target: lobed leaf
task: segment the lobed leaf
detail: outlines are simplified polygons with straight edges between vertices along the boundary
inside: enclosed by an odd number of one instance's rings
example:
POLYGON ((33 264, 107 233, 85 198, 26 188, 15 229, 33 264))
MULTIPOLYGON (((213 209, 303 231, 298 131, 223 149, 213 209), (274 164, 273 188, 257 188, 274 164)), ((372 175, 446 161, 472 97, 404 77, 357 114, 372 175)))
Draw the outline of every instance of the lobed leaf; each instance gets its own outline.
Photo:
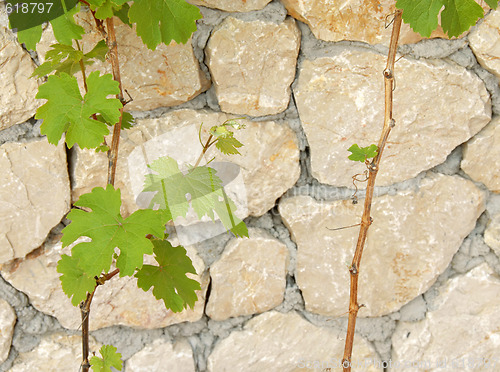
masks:
POLYGON ((162 42, 167 45, 173 40, 178 43, 186 43, 196 29, 196 21, 202 17, 199 9, 195 6, 188 3, 184 0, 135 0, 130 8, 128 16, 131 22, 137 24, 136 31, 148 48, 153 50, 162 42))
POLYGON ((99 351, 102 357, 102 358, 94 356, 90 359, 90 363, 93 371, 98 372, 112 372, 111 367, 113 367, 120 371, 122 370, 121 354, 117 352, 117 348, 111 345, 103 345, 99 351))
POLYGON ((113 80, 110 74, 100 76, 98 71, 91 73, 87 79, 88 91, 82 99, 76 78, 64 73, 49 76, 48 81, 40 86, 36 98, 48 100, 45 104, 38 109, 35 118, 44 120, 41 129, 41 133, 46 135, 50 143, 56 144, 66 132, 66 143, 70 149, 76 142, 81 148, 94 148, 100 146, 105 136, 110 132, 105 124, 90 118, 93 114, 100 113, 107 122, 115 124, 119 119, 122 105, 118 99, 108 99, 107 95, 119 94, 118 82, 113 80))
POLYGON ((445 8, 441 15, 441 23, 443 30, 447 33, 449 37, 458 36, 467 30, 476 23, 478 19, 483 17, 484 12, 480 5, 473 0, 444 0, 445 8))
POLYGON ((79 261, 77 258, 63 254, 57 265, 57 272, 61 273, 60 281, 64 292, 71 300, 73 306, 77 306, 82 301, 86 299, 87 292, 92 292, 96 286, 96 282, 94 278, 90 276, 78 266, 79 261))
POLYGON ((355 161, 365 162, 368 158, 373 158, 377 155, 378 151, 378 147, 377 146, 373 144, 367 147, 363 147, 361 148, 356 144, 354 144, 348 149, 352 154, 348 156, 349 159, 355 161))
POLYGON ((432 31, 436 29, 438 25, 438 15, 444 4, 442 0, 397 0, 396 5, 399 9, 403 9, 402 19, 416 32, 421 34, 424 37, 429 37, 432 31))
POLYGON ((152 239, 154 253, 158 266, 148 265, 144 265, 135 275, 138 287, 147 292, 153 286, 153 295, 159 300, 163 300, 166 307, 174 312, 180 312, 188 307, 193 308, 197 298, 195 291, 201 289, 200 285, 197 281, 187 277, 187 273, 197 274, 186 251, 182 246, 173 247, 167 240, 152 239))

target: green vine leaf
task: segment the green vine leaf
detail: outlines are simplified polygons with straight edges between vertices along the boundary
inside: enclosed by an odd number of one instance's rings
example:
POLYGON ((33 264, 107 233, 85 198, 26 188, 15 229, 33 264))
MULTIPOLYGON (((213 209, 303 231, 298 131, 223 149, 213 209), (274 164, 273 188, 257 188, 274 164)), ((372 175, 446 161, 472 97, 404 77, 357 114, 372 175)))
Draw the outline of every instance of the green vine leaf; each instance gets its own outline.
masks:
POLYGON ((128 15, 131 22, 137 24, 136 31, 148 48, 153 50, 162 42, 167 45, 173 40, 178 43, 186 43, 196 29, 196 20, 202 18, 200 11, 197 7, 188 3, 184 0, 135 0, 131 7, 128 15))
POLYGON ((217 139, 215 144, 217 149, 226 155, 237 154, 241 155, 237 149, 244 145, 234 137, 234 132, 233 132, 227 128, 241 129, 245 127, 245 125, 238 122, 236 120, 244 118, 238 118, 236 119, 231 119, 227 120, 221 125, 217 126, 213 126, 210 130, 210 134, 217 139))
POLYGON ((135 275, 138 287, 147 292, 153 286, 153 294, 157 300, 163 300, 166 307, 174 312, 180 312, 188 307, 193 308, 197 298, 195 291, 201 289, 200 285, 197 281, 187 277, 186 273, 197 274, 188 255, 186 251, 182 246, 173 247, 167 240, 152 239, 154 253, 158 266, 148 265, 144 265, 135 275))
POLYGON ((158 212, 151 210, 138 210, 125 219, 120 214, 121 198, 119 189, 115 190, 113 186, 108 185, 106 189, 99 187, 93 189, 91 193, 82 195, 75 206, 91 209, 90 213, 80 209, 73 209, 66 217, 73 222, 62 230, 63 236, 61 240, 64 247, 74 242, 80 237, 89 237, 93 241, 79 243, 72 248, 72 256, 78 260, 77 264, 79 269, 83 270, 87 276, 92 277, 99 275, 103 272, 109 271, 115 248, 119 248, 120 252, 115 265, 120 271, 120 276, 133 275, 136 269, 143 267, 143 254, 152 254, 153 246, 150 240, 146 238, 147 234, 163 237, 165 226, 158 212))
POLYGON ((19 43, 24 43, 26 48, 26 49, 35 51, 36 45, 41 39, 42 31, 42 25, 38 25, 28 29, 18 31, 17 36, 19 43))
MULTIPOLYGON (((437 28, 439 14, 444 5, 444 9, 441 14, 441 25, 444 31, 451 37, 458 36, 467 30, 476 23, 478 19, 482 18, 484 14, 483 10, 480 5, 473 0, 397 0, 396 7, 403 10, 402 17, 405 23, 409 24, 414 31, 419 33, 424 37, 429 37, 432 31, 437 28)), ((496 9, 498 4, 498 0, 487 0, 486 2, 491 8, 496 9)))
POLYGON ((55 19, 50 21, 53 31, 54 35, 56 39, 59 43, 68 45, 72 45, 73 40, 80 40, 85 32, 84 28, 76 24, 74 19, 74 15, 80 11, 80 4, 79 4, 59 17, 55 19))
POLYGON ((111 345, 103 345, 99 351, 102 357, 102 358, 94 356, 90 359, 90 363, 94 372, 112 372, 111 367, 113 367, 120 371, 122 370, 121 354, 117 352, 117 348, 111 345))
POLYGON ((62 255, 62 256, 57 265, 57 272, 63 274, 60 278, 63 291, 71 300, 73 306, 77 306, 81 301, 85 300, 87 292, 91 293, 94 289, 96 285, 96 280, 79 267, 79 259, 68 255, 62 255))
POLYGON ((200 219, 207 214, 214 221, 214 210, 226 229, 230 230, 237 236, 248 236, 248 232, 244 223, 234 215, 236 208, 234 204, 227 196, 222 187, 222 182, 214 169, 204 166, 192 168, 184 175, 179 169, 177 162, 169 157, 162 157, 147 166, 158 174, 146 174, 144 192, 156 192, 149 206, 151 209, 156 205, 174 220, 179 216, 186 217, 190 204, 200 219), (185 195, 190 194, 190 201, 185 195))
POLYGON ((224 154, 228 155, 235 154, 241 155, 237 148, 239 148, 243 146, 243 144, 237 140, 237 139, 232 136, 227 137, 219 138, 215 144, 216 148, 224 154))
POLYGON ((114 11, 119 11, 123 4, 127 2, 127 0, 88 0, 91 10, 95 11, 95 17, 103 20, 107 18, 112 18, 114 14, 114 11))
POLYGON ((377 155, 378 151, 378 147, 377 146, 373 144, 367 147, 363 147, 361 148, 356 144, 354 144, 348 149, 352 154, 348 156, 349 159, 353 161, 357 161, 364 162, 368 159, 373 158, 377 155))
POLYGON ((106 121, 113 124, 118 122, 122 105, 119 100, 114 98, 108 99, 107 95, 115 95, 119 93, 118 82, 114 81, 110 74, 100 76, 98 71, 91 73, 87 79, 88 91, 82 99, 76 78, 64 73, 49 76, 48 81, 40 86, 36 98, 48 100, 45 104, 38 109, 35 118, 44 120, 41 129, 41 133, 46 135, 50 143, 57 144, 65 132, 66 134, 66 143, 70 149, 76 142, 81 148, 96 148, 102 143, 109 130, 105 124, 89 118, 94 114, 100 113, 106 121))

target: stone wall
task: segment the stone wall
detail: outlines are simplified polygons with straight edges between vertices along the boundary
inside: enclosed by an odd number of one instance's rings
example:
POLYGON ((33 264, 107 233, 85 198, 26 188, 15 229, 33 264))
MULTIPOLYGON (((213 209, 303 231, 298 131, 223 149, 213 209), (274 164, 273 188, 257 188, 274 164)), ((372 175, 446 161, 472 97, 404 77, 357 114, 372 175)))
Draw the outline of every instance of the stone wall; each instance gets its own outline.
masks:
MULTIPOLYGON (((196 131, 203 122, 203 137, 211 126, 233 117, 245 117, 246 128, 236 134, 244 146, 239 157, 207 154, 206 160, 235 163, 241 186, 233 192, 250 231, 250 239, 236 239, 201 228, 183 231, 184 227, 171 228, 171 238, 185 243, 202 286, 195 308, 178 314, 165 310, 163 303, 137 288, 133 278, 114 279, 96 292, 91 315, 91 350, 106 342, 115 345, 125 361, 125 371, 297 371, 335 368, 342 357, 349 286, 347 267, 352 257, 358 228, 334 229, 358 223, 363 203, 353 204, 352 175, 363 172, 363 165, 347 161, 347 148, 355 142, 365 146, 378 140, 383 120, 383 77, 390 28, 385 29, 386 16, 394 10, 393 1, 261 0, 189 0, 200 7, 204 17, 187 45, 160 46, 155 52, 148 51, 128 27, 116 21, 124 87, 135 100, 126 108, 136 117, 136 126, 122 133, 117 183, 122 189, 124 215, 141 207, 139 169, 158 156, 169 155, 183 162, 194 162, 200 150, 196 131)), ((425 41, 404 25, 396 70, 394 115, 397 123, 384 154, 373 204, 373 219, 360 273, 360 310, 354 352, 354 370, 383 371, 382 361, 393 364, 392 370, 465 370, 471 366, 483 371, 500 370, 500 151, 500 64, 500 11, 494 11, 462 38, 446 41, 439 30, 425 41)), ((82 194, 105 184, 106 157, 94 152, 49 145, 33 115, 41 102, 33 98, 40 82, 28 78, 54 40, 50 27, 44 31, 38 54, 28 54, 5 27, 5 16, 0 23, 0 371, 78 371, 80 315, 61 290, 56 265, 63 251, 60 240, 70 206, 82 194)), ((90 32, 81 43, 92 46, 98 35, 90 32)), ((89 18, 81 16, 78 22, 90 29, 89 18)), ((362 183, 357 198, 363 199, 362 183)))

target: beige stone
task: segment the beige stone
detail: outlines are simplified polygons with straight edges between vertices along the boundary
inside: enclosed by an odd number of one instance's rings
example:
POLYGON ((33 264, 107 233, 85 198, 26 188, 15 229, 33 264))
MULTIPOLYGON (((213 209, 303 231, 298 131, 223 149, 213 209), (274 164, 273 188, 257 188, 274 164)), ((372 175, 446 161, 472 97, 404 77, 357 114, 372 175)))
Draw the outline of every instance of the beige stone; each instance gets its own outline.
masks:
MULTIPOLYGON (((369 1, 347 0, 281 0, 291 16, 309 25, 316 38, 328 41, 350 40, 361 41, 371 44, 389 44, 392 28, 385 29, 385 25, 389 23, 395 10, 395 2, 390 0, 369 1)), ((410 43, 416 43, 423 38, 412 30, 409 25, 402 23, 399 41, 401 44, 410 43)), ((442 29, 439 25, 436 30, 431 33, 430 38, 447 38, 442 29)), ((489 9, 485 2, 477 2, 485 9, 489 9)))
POLYGON ((250 11, 257 10, 264 8, 271 0, 187 0, 187 2, 196 5, 219 9, 224 11, 231 12, 246 12, 250 11))
POLYGON ((463 276, 451 279, 444 287, 439 289, 439 296, 435 299, 433 309, 428 312, 425 319, 415 323, 402 322, 398 324, 392 339, 392 359, 393 363, 406 361, 419 360, 428 364, 421 366, 421 370, 430 371, 456 370, 493 371, 498 370, 500 361, 498 351, 500 347, 500 309, 498 305, 498 299, 500 295, 500 278, 484 263, 463 276))
POLYGON ((14 309, 4 300, 0 298, 0 364, 2 364, 8 357, 11 345, 14 329, 16 322, 16 315, 14 309))
POLYGON ((463 154, 463 159, 460 167, 473 179, 482 183, 492 191, 496 193, 500 193, 500 174, 498 171, 500 168, 500 121, 499 117, 495 117, 490 124, 465 144, 463 154))
POLYGON ((493 10, 487 15, 482 23, 471 31, 468 38, 470 46, 472 49, 479 63, 486 69, 500 78, 500 39, 499 35, 500 29, 500 10, 493 10))
MULTIPOLYGON (((122 325, 136 328, 147 329, 161 328, 173 324, 188 321, 196 321, 200 319, 203 313, 205 298, 205 293, 208 283, 208 275, 204 273, 204 264, 192 246, 186 248, 198 275, 187 274, 192 278, 201 283, 202 290, 197 292, 198 300, 194 307, 178 314, 166 309, 162 300, 156 300, 150 290, 145 292, 137 287, 136 278, 126 277, 115 277, 103 286, 97 289, 92 304, 92 315, 90 323, 90 330, 103 328, 115 325, 122 325)), ((50 315, 56 317, 63 327, 76 330, 81 326, 80 310, 73 306, 62 290, 59 275, 56 270, 61 254, 70 254, 70 248, 62 248, 61 243, 45 245, 37 254, 23 260, 12 265, 3 267, 1 273, 4 279, 11 283, 14 287, 28 295, 31 304, 40 311, 50 315)), ((145 256, 145 263, 156 264, 152 256, 145 256)))
MULTIPOLYGON (((43 337, 37 347, 31 351, 19 354, 9 372, 14 372, 37 371, 41 370, 48 371, 79 371, 82 360, 82 354, 81 335, 68 335, 64 333, 54 333, 43 337)), ((89 336, 89 348, 91 353, 94 352, 99 356, 98 352, 101 346, 92 336, 89 336)))
MULTIPOLYGON (((247 128, 237 131, 235 135, 244 145, 239 151, 242 155, 224 156, 212 147, 201 164, 213 157, 218 161, 235 163, 241 172, 244 184, 243 195, 227 193, 243 210, 243 215, 238 215, 241 219, 249 215, 261 215, 273 207, 276 199, 294 185, 300 175, 299 156, 296 136, 286 124, 278 124, 272 121, 256 122, 240 120, 247 128), (239 197, 245 200, 234 200, 239 197)), ((160 118, 140 120, 132 129, 122 132, 121 136, 116 185, 121 188, 124 201, 122 211, 126 216, 137 209, 136 199, 143 187, 145 163, 149 164, 160 156, 171 156, 182 164, 189 163, 194 165, 202 149, 198 139, 199 125, 203 123, 202 140, 206 141, 210 128, 215 125, 220 125, 226 120, 234 116, 202 110, 178 110, 171 112, 160 118)), ((76 149, 73 155, 75 167, 72 175, 73 199, 75 200, 83 193, 90 192, 93 187, 106 185, 106 154, 97 154, 93 151, 76 149)))
POLYGON ((207 45, 206 52, 206 60, 210 71, 221 110, 230 113, 257 116, 262 116, 280 113, 287 108, 290 98, 290 86, 295 76, 297 55, 300 47, 300 32, 293 19, 288 19, 278 25, 272 22, 254 21, 244 21, 228 16, 213 33, 207 45))
POLYGON ((215 320, 223 320, 227 318, 264 312, 278 306, 283 300, 286 284, 287 263, 288 251, 285 245, 261 229, 249 229, 250 238, 235 238, 227 244, 220 259, 209 268, 212 281, 212 288, 206 309, 207 316, 215 320))
MULTIPOLYGON (((151 110, 159 107, 174 106, 188 101, 209 88, 210 83, 200 69, 199 64, 194 54, 190 39, 186 44, 177 44, 173 42, 168 46, 161 44, 153 52, 145 46, 141 38, 136 35, 135 27, 132 29, 114 17, 122 86, 134 100, 126 105, 126 111, 135 110, 151 110)), ((80 43, 83 47, 84 52, 90 51, 102 38, 95 28, 95 22, 88 13, 81 13, 77 22, 87 30, 80 43)), ((42 60, 50 45, 56 42, 50 29, 43 34, 41 43, 36 47, 42 60)), ((111 73, 110 62, 96 61, 93 65, 86 68, 86 74, 98 70, 104 73, 111 73)), ((84 92, 80 72, 75 75, 79 78, 81 91, 84 92)), ((125 99, 130 98, 124 93, 125 99)))
POLYGON ((37 93, 39 82, 35 79, 30 79, 30 77, 36 67, 29 55, 23 50, 9 30, 4 27, 0 26, 0 126, 0 130, 25 121, 33 116, 37 108, 41 105, 42 101, 36 100, 35 97, 37 93))
MULTIPOLYGON (((323 372, 327 367, 338 371, 342 361, 345 332, 326 327, 320 328, 310 323, 294 312, 285 314, 274 311, 270 311, 253 318, 247 323, 242 331, 235 331, 217 344, 208 359, 208 372, 245 371, 249 372, 272 371, 292 372, 309 371, 323 372)), ((353 351, 352 364, 354 370, 365 371, 383 371, 377 365, 379 361, 376 354, 366 341, 356 335, 354 341, 356 346, 353 351)))
MULTIPOLYGON (((377 178, 377 185, 388 185, 415 177, 419 173, 443 162, 453 149, 473 136, 489 122, 491 117, 491 102, 483 82, 469 71, 454 63, 441 60, 416 60, 403 58, 395 65, 396 89, 394 95, 394 117, 397 124, 390 134, 377 178)), ((311 150, 312 175, 322 183, 353 188, 352 176, 367 169, 362 163, 350 161, 347 149, 355 143, 362 147, 378 142, 383 125, 384 95, 382 71, 385 67, 387 57, 370 51, 349 49, 328 57, 323 57, 312 60, 305 60, 300 68, 298 83, 293 89, 299 113, 311 150)), ((358 187, 366 187, 361 183, 358 187)))
MULTIPOLYGON (((359 317, 380 316, 393 312, 427 290, 447 267, 464 239, 474 227, 477 219, 485 208, 484 195, 473 183, 457 176, 446 176, 432 173, 420 182, 419 191, 408 190, 373 198, 371 214, 374 221, 369 230, 361 264, 359 280, 359 303, 367 305, 359 311, 359 317)), ((327 202, 319 202, 307 196, 296 196, 280 202, 279 210, 298 247, 296 280, 304 298, 306 309, 315 313, 331 316, 343 316, 348 309, 349 289, 348 267, 351 263, 359 231, 358 227, 333 231, 329 230, 359 223, 363 208, 362 200, 354 206, 350 200, 327 202)))
POLYGON ((184 340, 172 344, 157 338, 154 342, 132 356, 126 361, 125 365, 128 372, 139 372, 164 371, 195 372, 192 349, 188 342, 184 340))
POLYGON ((498 257, 500 257, 500 214, 495 214, 489 222, 486 229, 484 233, 484 240, 487 245, 492 248, 498 257))
POLYGON ((45 138, 26 143, 5 143, 0 148, 0 263, 24 256, 42 243, 52 228, 57 225, 69 210, 70 206, 70 193, 65 150, 63 141, 57 146, 49 144, 45 138))

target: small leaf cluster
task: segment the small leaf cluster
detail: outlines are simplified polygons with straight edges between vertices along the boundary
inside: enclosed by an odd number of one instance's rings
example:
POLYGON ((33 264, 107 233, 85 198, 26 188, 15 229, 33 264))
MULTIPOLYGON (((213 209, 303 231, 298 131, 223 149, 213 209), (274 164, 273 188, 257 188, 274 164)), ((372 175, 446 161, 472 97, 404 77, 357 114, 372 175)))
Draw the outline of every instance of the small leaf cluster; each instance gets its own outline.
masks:
POLYGON ((366 159, 374 158, 378 153, 378 149, 377 145, 373 144, 369 146, 360 148, 357 144, 354 144, 348 149, 352 154, 348 156, 348 160, 349 159, 353 161, 365 162, 368 160, 366 159))
MULTIPOLYGON (((442 27, 449 37, 455 37, 460 35, 474 25, 478 20, 484 16, 484 12, 481 6, 473 0, 397 0, 396 7, 403 10, 402 18, 405 23, 409 24, 414 31, 419 33, 424 37, 429 37, 432 31, 436 29, 438 25, 438 18, 440 13, 442 27)), ((485 0, 486 4, 492 9, 496 9, 498 4, 498 0, 485 0)))
POLYGON ((234 132, 230 128, 237 129, 235 130, 242 129, 246 126, 236 121, 243 118, 236 118, 234 119, 228 119, 222 124, 218 126, 213 126, 210 130, 210 134, 217 139, 215 143, 217 149, 219 149, 222 153, 227 155, 232 154, 236 154, 241 155, 237 149, 243 146, 234 136, 234 132))
POLYGON ((121 372, 122 368, 121 354, 117 352, 117 348, 111 345, 103 345, 99 351, 102 357, 93 356, 90 360, 90 363, 94 372, 112 372, 111 367, 113 367, 121 372))

